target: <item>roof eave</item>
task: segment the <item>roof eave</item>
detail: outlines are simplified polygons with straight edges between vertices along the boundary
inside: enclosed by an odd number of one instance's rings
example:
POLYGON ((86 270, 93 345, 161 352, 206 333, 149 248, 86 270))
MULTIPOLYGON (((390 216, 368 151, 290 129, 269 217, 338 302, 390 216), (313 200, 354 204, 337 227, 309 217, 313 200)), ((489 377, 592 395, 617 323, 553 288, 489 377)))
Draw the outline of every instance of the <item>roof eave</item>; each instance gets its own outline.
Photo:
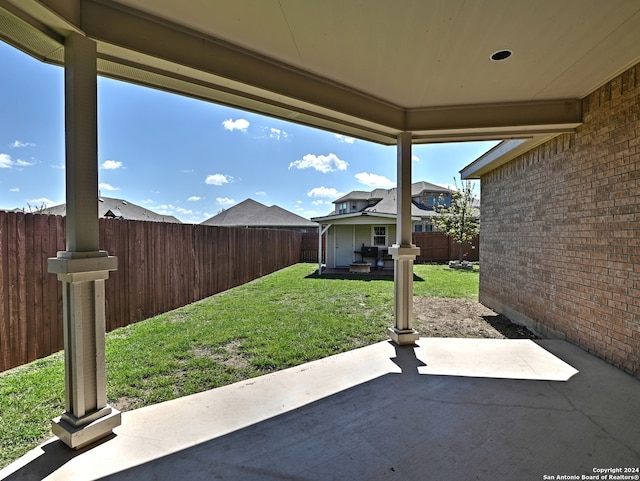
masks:
MULTIPOLYGON (((314 222, 327 224, 333 221, 339 221, 347 219, 351 219, 364 217, 375 218, 381 218, 394 220, 397 219, 397 215, 390 213, 362 212, 353 213, 334 215, 330 215, 322 217, 317 217, 310 219, 314 222)), ((419 221, 421 217, 413 215, 411 218, 412 221, 419 221)))
POLYGON ((505 140, 460 170, 460 175, 463 180, 472 179, 479 179, 484 175, 512 160, 518 156, 555 137, 562 132, 536 135, 530 137, 505 140))

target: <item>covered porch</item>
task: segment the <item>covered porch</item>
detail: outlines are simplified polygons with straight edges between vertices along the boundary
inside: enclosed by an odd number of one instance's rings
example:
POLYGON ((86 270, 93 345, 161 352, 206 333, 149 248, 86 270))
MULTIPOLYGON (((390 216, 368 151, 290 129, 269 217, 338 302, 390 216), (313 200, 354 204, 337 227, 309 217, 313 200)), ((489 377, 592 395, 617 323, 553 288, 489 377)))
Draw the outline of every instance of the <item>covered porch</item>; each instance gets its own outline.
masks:
MULTIPOLYGON (((54 441, 2 474, 12 479, 53 479, 94 478, 186 477, 206 479, 215 474, 246 478, 330 479, 344 477, 422 479, 431 471, 436 479, 510 479, 562 474, 591 474, 600 467, 637 465, 638 382, 566 343, 541 342, 581 373, 567 380, 521 380, 515 373, 500 378, 492 370, 513 360, 475 359, 475 363, 487 369, 488 376, 420 372, 438 364, 434 348, 411 328, 413 263, 419 250, 411 243, 411 197, 412 145, 419 143, 478 140, 519 139, 523 149, 576 129, 583 122, 581 98, 640 60, 640 6, 632 0, 516 3, 509 0, 469 3, 453 1, 387 3, 329 2, 184 2, 179 5, 170 0, 0 0, 1 38, 33 56, 65 67, 67 249, 49 262, 49 271, 63 283, 65 308, 66 410, 53 424, 54 433, 76 452, 54 441), (125 267, 98 246, 97 199, 97 75, 109 77, 250 110, 372 142, 396 146, 398 218, 395 242, 390 249, 395 269, 394 325, 388 331, 394 344, 385 343, 246 383, 121 415, 106 404, 104 349, 104 285, 111 271, 125 267), (339 383, 316 386, 310 372, 339 383)), ((452 358, 469 358, 469 346, 452 358)))
POLYGON ((507 480, 563 479, 556 476, 597 476, 609 469, 638 468, 640 434, 638 429, 640 382, 565 341, 421 338, 415 347, 383 342, 254 379, 122 414, 122 425, 99 444, 77 451, 69 450, 60 440, 52 439, 0 472, 0 479, 11 481, 37 479, 68 481, 92 479, 284 480, 382 479, 458 481, 462 479, 507 480))

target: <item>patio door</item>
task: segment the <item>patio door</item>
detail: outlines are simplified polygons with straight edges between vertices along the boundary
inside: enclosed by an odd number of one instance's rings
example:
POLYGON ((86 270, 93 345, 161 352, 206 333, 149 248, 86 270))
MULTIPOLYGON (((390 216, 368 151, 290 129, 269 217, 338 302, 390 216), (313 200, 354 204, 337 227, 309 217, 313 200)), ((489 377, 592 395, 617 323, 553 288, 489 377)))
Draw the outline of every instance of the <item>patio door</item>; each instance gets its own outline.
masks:
POLYGON ((335 226, 335 249, 336 267, 347 267, 354 261, 353 230, 353 226, 348 225, 346 226, 335 226))

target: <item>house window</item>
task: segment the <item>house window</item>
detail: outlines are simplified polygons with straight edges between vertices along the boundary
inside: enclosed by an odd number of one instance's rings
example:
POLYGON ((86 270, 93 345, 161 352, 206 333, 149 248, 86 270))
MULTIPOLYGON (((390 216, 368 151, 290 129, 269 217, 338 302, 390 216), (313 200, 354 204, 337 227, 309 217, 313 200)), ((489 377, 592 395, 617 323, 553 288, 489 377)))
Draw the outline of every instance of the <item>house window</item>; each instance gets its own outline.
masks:
POLYGON ((386 226, 373 226, 373 246, 387 246, 387 241, 386 226))
POLYGON ((345 202, 338 204, 337 213, 338 214, 345 214, 348 212, 347 207, 348 209, 348 204, 345 202))
POLYGON ((421 223, 417 223, 415 224, 414 225, 414 232, 422 232, 423 230, 423 225, 421 223))

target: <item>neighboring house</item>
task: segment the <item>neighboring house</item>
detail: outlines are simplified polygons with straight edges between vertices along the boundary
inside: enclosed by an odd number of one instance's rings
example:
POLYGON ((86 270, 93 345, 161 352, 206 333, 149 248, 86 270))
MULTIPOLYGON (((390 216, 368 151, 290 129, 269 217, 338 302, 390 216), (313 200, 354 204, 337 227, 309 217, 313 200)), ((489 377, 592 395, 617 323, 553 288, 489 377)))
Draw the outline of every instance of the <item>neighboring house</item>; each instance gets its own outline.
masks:
MULTIPOLYGON (((162 215, 122 199, 98 197, 98 218, 115 218, 129 220, 172 223, 181 223, 181 221, 175 217, 170 215, 162 215)), ((66 216, 66 203, 61 205, 50 207, 43 212, 47 214, 66 216)))
MULTIPOLYGON (((327 216, 311 219, 322 225, 326 235, 326 266, 332 268, 347 267, 354 262, 366 262, 373 266, 384 267, 391 263, 387 248, 396 243, 397 196, 397 188, 391 189, 376 189, 372 191, 354 191, 334 201, 335 210, 327 216)), ((432 219, 436 213, 434 207, 440 202, 450 206, 452 190, 423 181, 412 184, 412 220, 414 232, 434 231, 432 219)))
POLYGON ((318 224, 275 205, 271 206, 267 206, 251 199, 246 199, 238 204, 202 222, 203 225, 231 227, 256 228, 265 228, 294 230, 302 232, 310 232, 318 230, 318 224))

